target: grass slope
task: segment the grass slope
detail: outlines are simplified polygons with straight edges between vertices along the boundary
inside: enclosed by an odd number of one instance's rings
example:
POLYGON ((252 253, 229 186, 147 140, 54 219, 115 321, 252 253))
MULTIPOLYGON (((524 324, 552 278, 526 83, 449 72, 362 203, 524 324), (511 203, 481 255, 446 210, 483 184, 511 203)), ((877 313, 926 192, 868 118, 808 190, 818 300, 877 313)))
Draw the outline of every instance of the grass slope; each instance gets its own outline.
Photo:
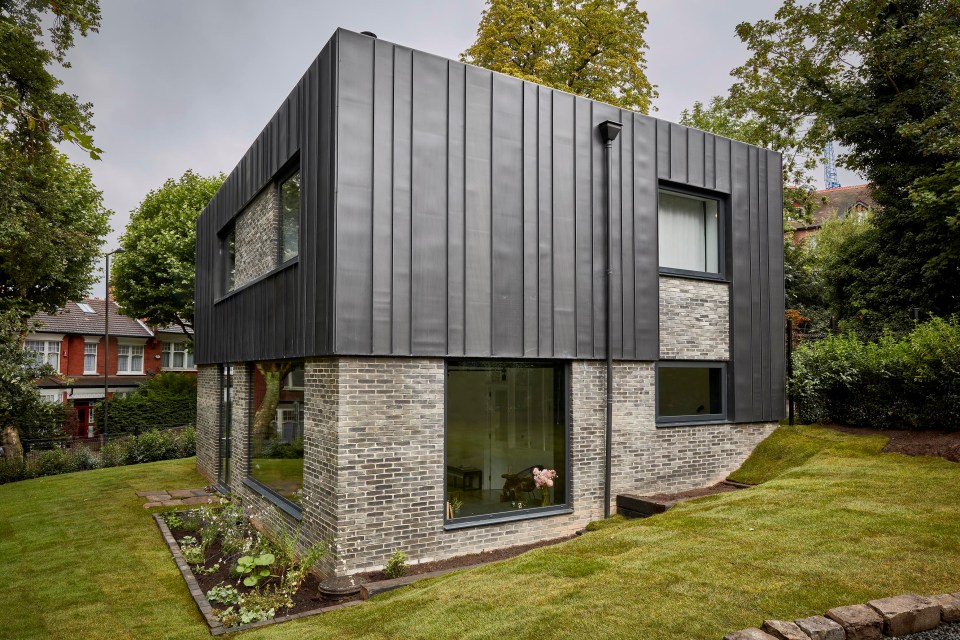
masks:
MULTIPOLYGON (((515 559, 426 581, 379 597, 364 606, 242 634, 243 638, 622 638, 720 639, 728 631, 754 625, 768 617, 791 618, 819 613, 833 606, 909 591, 929 593, 960 590, 960 465, 940 460, 879 453, 884 439, 824 433, 815 428, 781 428, 745 466, 740 477, 768 479, 762 486, 685 503, 663 515, 641 521, 615 521, 562 545, 536 550, 515 559)), ((209 636, 155 528, 133 492, 143 488, 200 486, 190 461, 173 461, 36 480, 0 487, 0 558, 5 578, 0 584, 0 637, 132 638, 137 637, 205 638, 209 636)))

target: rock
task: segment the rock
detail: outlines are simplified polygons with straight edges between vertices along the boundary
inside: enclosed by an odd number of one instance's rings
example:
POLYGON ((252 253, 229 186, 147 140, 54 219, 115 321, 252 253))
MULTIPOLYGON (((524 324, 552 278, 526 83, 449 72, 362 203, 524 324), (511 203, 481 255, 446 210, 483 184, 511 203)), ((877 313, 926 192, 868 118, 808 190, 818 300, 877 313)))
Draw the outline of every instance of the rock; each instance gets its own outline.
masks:
POLYGON ((771 635, 779 640, 809 640, 809 638, 795 623, 776 620, 765 620, 762 626, 763 631, 771 635))
POLYGON ((842 626, 835 622, 823 616, 813 616, 806 618, 795 620, 796 625, 812 640, 845 640, 845 632, 842 626))
POLYGON ((941 616, 944 623, 960 622, 960 594, 943 594, 939 595, 930 596, 930 600, 939 605, 942 609, 941 616))
POLYGON ((940 605, 927 598, 912 594, 904 595, 870 601, 866 603, 883 617, 883 631, 887 636, 895 637, 917 633, 936 628, 939 624, 941 616, 941 609, 940 605))
POLYGON ((826 612, 825 616, 841 625, 845 631, 847 640, 882 640, 883 618, 874 609, 862 604, 832 608, 826 612))
POLYGON ((757 628, 749 628, 731 633, 725 636, 723 640, 777 640, 776 638, 757 628))

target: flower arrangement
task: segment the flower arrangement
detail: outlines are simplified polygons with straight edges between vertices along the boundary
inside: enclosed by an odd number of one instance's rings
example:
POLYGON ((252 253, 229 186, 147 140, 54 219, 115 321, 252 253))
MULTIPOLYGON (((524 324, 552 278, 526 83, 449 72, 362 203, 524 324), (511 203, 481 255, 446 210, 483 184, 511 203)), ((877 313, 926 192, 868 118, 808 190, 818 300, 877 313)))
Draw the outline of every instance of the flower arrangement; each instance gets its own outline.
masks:
POLYGON ((557 471, 549 469, 540 469, 535 467, 533 470, 533 476, 536 487, 540 490, 542 499, 542 506, 549 506, 550 501, 549 488, 553 486, 554 480, 557 476, 557 471))

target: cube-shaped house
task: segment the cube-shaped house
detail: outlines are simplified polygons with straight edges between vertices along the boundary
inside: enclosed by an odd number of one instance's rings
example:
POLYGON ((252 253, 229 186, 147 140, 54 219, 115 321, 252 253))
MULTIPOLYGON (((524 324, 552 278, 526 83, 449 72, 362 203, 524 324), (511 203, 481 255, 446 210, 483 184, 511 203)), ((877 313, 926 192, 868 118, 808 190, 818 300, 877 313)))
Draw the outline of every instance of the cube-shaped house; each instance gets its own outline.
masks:
POLYGON ((396 548, 420 562, 565 536, 608 513, 618 494, 682 490, 723 480, 775 426, 784 408, 782 184, 780 154, 348 31, 338 30, 197 220, 196 357, 199 372, 198 465, 202 473, 261 514, 266 526, 300 523, 304 539, 337 541, 324 571, 341 575, 379 568, 396 548))

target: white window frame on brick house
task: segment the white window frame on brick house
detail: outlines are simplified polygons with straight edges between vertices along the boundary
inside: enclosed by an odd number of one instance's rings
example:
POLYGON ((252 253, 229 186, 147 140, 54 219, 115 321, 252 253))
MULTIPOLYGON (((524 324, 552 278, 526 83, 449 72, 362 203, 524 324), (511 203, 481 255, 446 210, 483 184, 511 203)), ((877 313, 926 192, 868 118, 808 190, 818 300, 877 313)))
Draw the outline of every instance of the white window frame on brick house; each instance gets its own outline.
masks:
POLYGON ((117 375, 144 375, 145 345, 145 339, 132 339, 118 338, 117 353, 117 375), (139 356, 140 365, 139 370, 133 368, 133 360, 139 356))
POLYGON ((61 373, 60 363, 63 335, 53 335, 31 334, 26 337, 24 344, 24 350, 32 352, 38 363, 42 364, 46 363, 51 365, 57 373, 61 373))
POLYGON ((196 371, 193 353, 186 340, 173 340, 171 341, 162 341, 161 360, 161 370, 184 371, 196 371), (176 364, 178 354, 180 357, 180 367, 176 364))
POLYGON ((655 407, 656 423, 658 427, 667 426, 688 426, 698 424, 728 423, 728 398, 729 388, 727 363, 722 361, 676 360, 669 361, 660 361, 656 364, 655 377, 655 407), (717 413, 711 413, 680 415, 661 415, 661 393, 662 389, 661 372, 666 369, 698 369, 719 370, 718 374, 720 387, 719 392, 721 411, 717 413))
POLYGON ((716 280, 726 280, 726 208, 724 199, 719 196, 660 184, 658 191, 658 234, 659 270, 661 274, 716 280), (703 224, 699 224, 693 219, 697 216, 674 216, 676 224, 670 225, 671 212, 662 204, 666 198, 679 202, 699 203, 702 207, 703 224), (681 257, 671 256, 671 247, 677 251, 688 252, 691 246, 701 250, 695 253, 703 253, 702 264, 693 265, 691 261, 700 260, 699 256, 690 255, 681 257), (684 234, 699 234, 695 237, 686 238, 684 234))
POLYGON ((100 336, 84 336, 84 375, 96 375, 98 372, 98 361, 100 336), (91 355, 93 367, 89 367, 91 355))

